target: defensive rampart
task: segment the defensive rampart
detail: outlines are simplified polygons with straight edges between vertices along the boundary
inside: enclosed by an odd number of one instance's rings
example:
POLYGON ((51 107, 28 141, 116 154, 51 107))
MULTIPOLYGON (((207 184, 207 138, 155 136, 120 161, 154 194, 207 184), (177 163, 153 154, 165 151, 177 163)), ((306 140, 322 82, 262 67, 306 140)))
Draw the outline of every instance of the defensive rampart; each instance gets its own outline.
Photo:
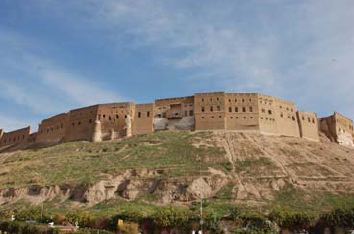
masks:
POLYGON ((310 140, 319 141, 319 130, 323 131, 331 140, 343 145, 354 146, 354 133, 352 120, 336 112, 331 116, 318 120, 315 112, 299 112, 295 103, 267 95, 255 93, 238 93, 211 92, 207 93, 197 93, 193 96, 159 99, 150 104, 136 104, 129 102, 125 102, 94 105, 77 109, 45 119, 39 124, 38 133, 31 134, 30 127, 7 133, 0 129, 0 146, 16 144, 27 142, 46 143, 55 143, 81 140, 94 141, 110 140, 127 136, 150 133, 162 130, 186 130, 207 131, 211 130, 232 131, 253 131, 269 135, 300 137, 310 140))

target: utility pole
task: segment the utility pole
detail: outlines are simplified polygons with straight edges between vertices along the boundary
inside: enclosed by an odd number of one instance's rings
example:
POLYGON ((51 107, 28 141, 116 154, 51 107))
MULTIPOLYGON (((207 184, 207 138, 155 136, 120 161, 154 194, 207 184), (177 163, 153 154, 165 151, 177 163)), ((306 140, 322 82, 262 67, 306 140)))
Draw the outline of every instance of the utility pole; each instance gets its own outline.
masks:
MULTIPOLYGON (((203 198, 202 191, 200 191, 200 223, 201 233, 197 233, 199 234, 202 234, 203 232, 203 198)), ((202 160, 200 155, 199 158, 199 170, 200 178, 202 178, 202 171, 201 173, 202 167, 202 160)), ((203 189, 201 188, 200 188, 201 190, 203 189)))

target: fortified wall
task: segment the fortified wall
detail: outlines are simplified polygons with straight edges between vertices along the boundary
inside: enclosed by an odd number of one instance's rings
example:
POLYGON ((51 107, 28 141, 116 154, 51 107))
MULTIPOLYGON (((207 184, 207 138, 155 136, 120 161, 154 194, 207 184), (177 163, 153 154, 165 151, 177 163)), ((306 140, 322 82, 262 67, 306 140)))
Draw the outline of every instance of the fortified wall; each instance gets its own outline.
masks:
POLYGON ((0 129, 0 146, 10 146, 22 143, 34 142, 40 144, 49 144, 82 140, 95 142, 120 138, 134 135, 150 133, 165 130, 180 130, 203 131, 213 130, 230 131, 257 132, 268 135, 299 137, 314 141, 319 141, 319 130, 323 131, 330 139, 340 144, 354 147, 354 133, 352 120, 337 113, 326 118, 318 119, 316 113, 299 111, 295 103, 271 96, 255 93, 237 93, 211 92, 209 93, 197 93, 192 96, 158 99, 154 103, 146 104, 137 104, 130 102, 100 104, 77 109, 42 120, 36 133, 31 133, 30 127, 7 133, 0 129))
POLYGON ((319 121, 320 121, 319 127, 321 131, 325 133, 327 137, 336 142, 342 145, 344 145, 354 147, 354 134, 353 121, 350 119, 336 112, 334 114, 328 117, 321 118, 319 121))

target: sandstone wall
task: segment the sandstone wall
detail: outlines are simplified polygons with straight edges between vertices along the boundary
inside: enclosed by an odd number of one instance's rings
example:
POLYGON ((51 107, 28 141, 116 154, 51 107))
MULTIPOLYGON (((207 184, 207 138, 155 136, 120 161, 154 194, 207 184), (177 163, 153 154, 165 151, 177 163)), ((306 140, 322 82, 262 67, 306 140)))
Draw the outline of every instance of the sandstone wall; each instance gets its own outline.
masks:
POLYGON ((68 113, 68 122, 67 127, 65 133, 64 141, 71 141, 84 140, 91 141, 94 127, 94 121, 96 120, 98 108, 98 105, 94 105, 96 106, 91 106, 78 109, 72 110, 68 113))
POLYGON ((195 94, 194 103, 195 111, 194 109, 195 115, 195 130, 226 130, 226 123, 225 118, 226 120, 225 109, 225 94, 222 92, 215 92, 213 93, 199 93, 195 94))
POLYGON ((342 145, 354 147, 353 121, 337 112, 336 112, 331 116, 323 118, 320 119, 319 127, 321 131, 325 133, 327 137, 328 137, 333 141, 334 141, 342 145))
POLYGON ((297 117, 300 130, 300 135, 301 137, 306 139, 315 141, 319 141, 319 136, 318 125, 317 114, 313 112, 299 112, 298 110, 297 115, 297 117))
POLYGON ((258 108, 259 118, 260 132, 264 134, 271 135, 279 135, 278 128, 278 120, 276 110, 276 103, 275 98, 267 95, 259 94, 258 95, 258 108))
POLYGON ((241 130, 255 130, 259 131, 259 122, 258 103, 258 99, 257 94, 251 93, 225 93, 225 101, 226 123, 226 130, 232 130, 230 131, 241 130))
POLYGON ((135 112, 133 117, 132 130, 133 135, 143 134, 148 133, 152 133, 154 130, 154 104, 138 104, 136 105, 135 106, 135 112))
POLYGON ((130 102, 123 102, 121 103, 102 104, 98 105, 98 114, 97 118, 101 123, 101 129, 103 140, 107 140, 126 136, 126 119, 129 115, 132 119, 133 117, 135 105, 130 102))
POLYGON ((2 137, 1 140, 0 144, 1 148, 3 146, 15 145, 25 143, 27 142, 28 138, 31 133, 31 128, 29 125, 28 127, 17 130, 10 132, 4 132, 2 137))
POLYGON ((156 118, 165 118, 170 119, 181 118, 190 116, 194 116, 194 96, 189 96, 185 97, 180 97, 164 99, 159 99, 155 101, 155 109, 154 113, 156 118))
POLYGON ((67 113, 63 113, 44 120, 39 124, 38 132, 36 138, 36 142, 39 143, 53 143, 60 142, 64 139, 68 122, 68 115, 67 113))
POLYGON ((290 136, 295 137, 300 137, 300 127, 298 121, 296 111, 297 113, 297 108, 295 103, 283 100, 278 98, 274 98, 275 102, 275 106, 274 110, 276 114, 277 130, 278 135, 290 136))

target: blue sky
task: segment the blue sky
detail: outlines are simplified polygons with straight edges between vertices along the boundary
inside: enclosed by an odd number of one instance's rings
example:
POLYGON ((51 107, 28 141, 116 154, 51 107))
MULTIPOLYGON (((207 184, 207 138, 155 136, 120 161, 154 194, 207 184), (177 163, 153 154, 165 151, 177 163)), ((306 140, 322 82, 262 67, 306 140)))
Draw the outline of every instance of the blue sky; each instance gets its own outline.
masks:
POLYGON ((75 108, 105 102, 134 101, 138 103, 152 102, 156 98, 190 95, 196 92, 215 91, 238 92, 258 92, 272 95, 296 102, 300 110, 315 111, 322 117, 338 111, 354 119, 354 0, 348 0, 209 0, 133 0, 0 0, 0 127, 9 131, 31 124, 35 129, 41 119, 75 108))

